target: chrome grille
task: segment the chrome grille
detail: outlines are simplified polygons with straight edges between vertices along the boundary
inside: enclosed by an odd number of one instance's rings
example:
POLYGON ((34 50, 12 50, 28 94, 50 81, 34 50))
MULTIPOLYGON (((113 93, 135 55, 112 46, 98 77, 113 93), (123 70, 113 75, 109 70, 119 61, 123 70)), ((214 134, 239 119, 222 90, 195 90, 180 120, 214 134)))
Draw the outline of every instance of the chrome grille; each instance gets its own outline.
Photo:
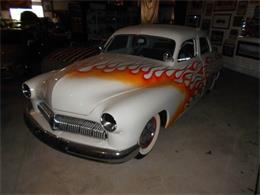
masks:
POLYGON ((53 130, 61 130, 61 131, 73 133, 93 137, 100 139, 105 139, 107 138, 107 134, 106 132, 100 124, 96 122, 83 119, 76 118, 62 115, 54 115, 54 114, 51 110, 45 103, 42 102, 38 104, 38 107, 40 111, 49 123, 53 130))
POLYGON ((66 116, 62 115, 55 115, 54 119, 53 128, 68 132, 89 136, 101 139, 105 139, 107 138, 107 134, 100 124, 93 121, 71 117, 66 116))

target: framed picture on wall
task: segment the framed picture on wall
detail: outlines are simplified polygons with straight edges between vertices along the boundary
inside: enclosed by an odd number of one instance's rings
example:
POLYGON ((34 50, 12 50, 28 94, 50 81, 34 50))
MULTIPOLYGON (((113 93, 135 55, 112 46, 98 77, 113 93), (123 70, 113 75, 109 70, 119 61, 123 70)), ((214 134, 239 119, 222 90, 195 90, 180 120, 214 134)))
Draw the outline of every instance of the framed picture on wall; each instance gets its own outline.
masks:
POLYGON ((245 15, 247 10, 248 2, 249 1, 239 1, 237 11, 237 13, 235 14, 240 15, 245 15))
POLYGON ((259 43, 255 43, 243 41, 238 41, 237 50, 236 55, 245 57, 254 59, 259 60, 260 60, 260 45, 259 43))
POLYGON ((215 14, 213 17, 213 22, 212 27, 215 28, 228 29, 230 24, 231 14, 215 14))
POLYGON ((213 30, 211 31, 211 35, 210 39, 212 44, 215 45, 222 45, 224 34, 224 32, 223 31, 213 30))
POLYGON ((195 27, 199 27, 200 25, 200 15, 188 15, 186 18, 186 25, 188 26, 195 27))
POLYGON ((214 2, 214 11, 231 11, 235 10, 237 2, 236 0, 218 0, 214 2))

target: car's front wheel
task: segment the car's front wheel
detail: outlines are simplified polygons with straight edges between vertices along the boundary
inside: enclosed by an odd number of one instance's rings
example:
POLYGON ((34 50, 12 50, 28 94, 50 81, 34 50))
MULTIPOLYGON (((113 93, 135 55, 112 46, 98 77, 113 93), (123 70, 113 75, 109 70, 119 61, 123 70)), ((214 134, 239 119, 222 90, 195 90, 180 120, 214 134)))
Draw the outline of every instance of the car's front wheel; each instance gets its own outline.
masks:
POLYGON ((157 114, 148 121, 143 130, 138 141, 139 147, 139 152, 137 156, 135 157, 138 159, 140 159, 147 155, 153 148, 157 140, 159 134, 160 128, 160 118, 159 114, 157 114))

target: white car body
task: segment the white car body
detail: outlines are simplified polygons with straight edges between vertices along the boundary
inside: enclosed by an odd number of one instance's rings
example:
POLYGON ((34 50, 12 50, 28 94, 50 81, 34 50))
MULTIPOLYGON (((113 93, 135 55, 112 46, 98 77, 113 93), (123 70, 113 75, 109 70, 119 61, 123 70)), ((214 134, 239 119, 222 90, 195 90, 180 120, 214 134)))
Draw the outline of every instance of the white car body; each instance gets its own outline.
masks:
MULTIPOLYGON (((214 82, 221 67, 217 64, 216 55, 212 51, 208 38, 202 31, 191 28, 171 25, 140 25, 138 26, 128 27, 118 30, 110 37, 105 46, 112 40, 114 36, 127 34, 144 35, 148 35, 167 38, 175 41, 175 49, 172 57, 174 60, 165 62, 144 57, 123 54, 102 52, 101 54, 76 62, 69 66, 60 70, 54 71, 38 76, 23 83, 28 86, 31 94, 30 97, 32 108, 25 113, 29 127, 34 127, 33 133, 37 136, 41 131, 39 138, 46 134, 54 140, 60 140, 63 144, 62 148, 55 147, 59 149, 76 155, 103 161, 114 162, 120 162, 126 160, 130 156, 136 155, 139 150, 138 141, 143 130, 150 119, 158 113, 161 118, 161 125, 168 128, 185 110, 189 105, 202 96, 205 91, 214 82), (110 113, 116 122, 116 130, 112 132, 104 130, 106 138, 100 139, 96 137, 83 135, 80 130, 76 133, 66 127, 66 131, 53 128, 39 108, 39 103, 43 103, 53 112, 53 117, 58 115, 68 117, 73 117, 72 120, 81 119, 94 122, 99 125, 103 113, 110 113), (194 40, 194 57, 186 60, 178 60, 178 54, 184 42, 190 39, 194 40), (199 41, 199 37, 205 37, 209 45, 209 51, 201 56, 199 41)), ((43 141, 49 143, 44 137, 43 141)))

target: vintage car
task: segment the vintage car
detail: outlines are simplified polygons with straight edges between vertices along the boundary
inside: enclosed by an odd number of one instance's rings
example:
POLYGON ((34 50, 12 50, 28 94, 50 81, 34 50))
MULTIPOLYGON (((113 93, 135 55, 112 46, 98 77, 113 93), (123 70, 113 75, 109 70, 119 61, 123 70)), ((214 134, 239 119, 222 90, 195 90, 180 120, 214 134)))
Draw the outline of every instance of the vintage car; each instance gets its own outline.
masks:
POLYGON ((104 45, 100 54, 74 63, 60 70, 55 70, 38 76, 23 83, 22 88, 24 94, 30 101, 30 106, 25 113, 25 121, 34 135, 47 144, 61 151, 74 155, 106 162, 122 162, 132 157, 141 158, 148 154, 155 145, 161 127, 168 127, 191 105, 213 86, 219 74, 220 68, 217 60, 217 56, 212 50, 208 37, 200 30, 194 28, 171 25, 138 25, 121 29, 115 32, 104 45))

